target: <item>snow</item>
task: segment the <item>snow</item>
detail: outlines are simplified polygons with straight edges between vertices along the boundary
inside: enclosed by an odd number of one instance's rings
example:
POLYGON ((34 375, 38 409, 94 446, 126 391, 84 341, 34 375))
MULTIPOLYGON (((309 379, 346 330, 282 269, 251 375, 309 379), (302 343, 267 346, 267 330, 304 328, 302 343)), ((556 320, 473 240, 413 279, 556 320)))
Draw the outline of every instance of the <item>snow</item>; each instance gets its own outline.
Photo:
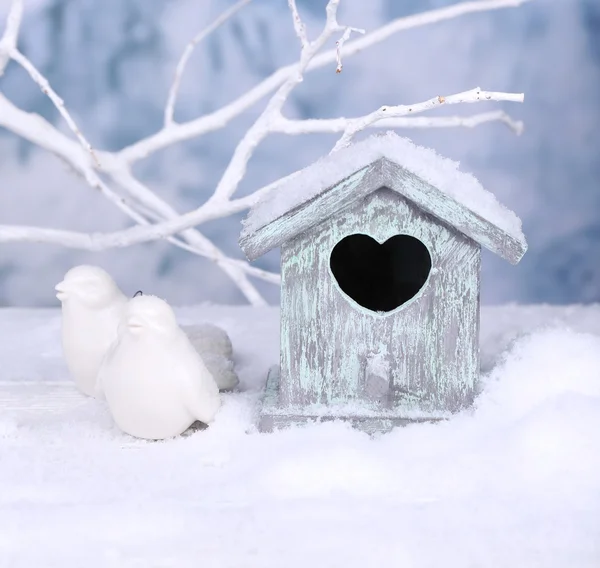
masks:
POLYGON ((520 241, 525 241, 521 228, 521 222, 515 213, 501 205, 493 194, 486 190, 473 175, 459 170, 459 163, 440 156, 434 150, 413 144, 408 138, 400 137, 391 131, 381 135, 374 135, 341 149, 318 160, 292 177, 284 180, 265 195, 251 210, 244 224, 244 233, 251 233, 264 226, 291 210, 311 200, 327 189, 376 160, 385 157, 420 177, 464 206, 520 241))
POLYGON ((474 409, 441 424, 408 426, 371 438, 340 423, 328 423, 261 435, 253 429, 258 398, 268 367, 278 360, 278 309, 272 308, 201 306, 177 310, 182 324, 210 321, 227 329, 234 345, 242 392, 224 395, 224 404, 213 427, 178 439, 156 443, 132 440, 115 429, 103 403, 78 396, 68 382, 60 351, 58 310, 0 309, 0 568, 150 567, 359 567, 385 565, 410 567, 598 567, 600 557, 600 306, 510 306, 483 308, 481 350, 485 378, 474 409))

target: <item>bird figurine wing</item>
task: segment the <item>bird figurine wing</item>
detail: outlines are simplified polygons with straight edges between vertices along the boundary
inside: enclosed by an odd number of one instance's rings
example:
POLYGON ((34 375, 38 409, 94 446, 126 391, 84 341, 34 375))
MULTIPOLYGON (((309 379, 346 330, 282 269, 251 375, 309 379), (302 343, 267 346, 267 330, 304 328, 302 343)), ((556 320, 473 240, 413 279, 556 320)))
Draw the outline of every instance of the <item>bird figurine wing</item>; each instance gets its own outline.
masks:
POLYGON ((206 424, 211 423, 220 406, 219 388, 214 378, 193 345, 184 334, 182 343, 181 358, 176 362, 177 368, 176 376, 180 377, 179 386, 184 403, 192 415, 198 420, 206 424))

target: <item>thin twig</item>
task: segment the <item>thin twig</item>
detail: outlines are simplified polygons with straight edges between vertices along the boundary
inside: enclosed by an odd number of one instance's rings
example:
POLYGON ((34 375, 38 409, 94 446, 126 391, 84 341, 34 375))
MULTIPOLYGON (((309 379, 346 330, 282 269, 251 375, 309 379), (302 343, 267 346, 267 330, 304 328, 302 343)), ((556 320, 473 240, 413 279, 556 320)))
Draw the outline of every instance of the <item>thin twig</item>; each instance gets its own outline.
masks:
POLYGON ((12 53, 16 48, 19 31, 22 19, 23 9, 23 0, 13 0, 7 17, 7 21, 5 31, 0 41, 0 77, 2 76, 7 65, 10 60, 12 53))
POLYGON ((359 28, 347 27, 344 32, 342 36, 336 43, 336 60, 337 64, 336 69, 336 73, 341 73, 343 68, 342 60, 341 51, 345 42, 349 39, 352 32, 355 32, 363 35, 366 33, 364 29, 359 28))
POLYGON ((186 65, 196 46, 205 39, 240 10, 253 0, 241 0, 226 10, 214 21, 207 27, 199 32, 187 45, 177 65, 172 85, 169 91, 168 98, 165 109, 164 120, 164 127, 167 128, 173 124, 174 109, 181 81, 186 65))
MULTIPOLYGON (((203 223, 230 215, 252 206, 259 197, 258 192, 250 196, 233 200, 227 198, 219 199, 211 198, 202 206, 192 211, 149 226, 140 226, 96 236, 96 242, 102 244, 102 248, 111 248, 125 242, 131 245, 167 237, 203 223)), ((390 120, 389 115, 415 114, 443 104, 456 104, 460 102, 476 102, 482 100, 509 100, 518 101, 523 99, 522 94, 496 93, 473 89, 473 90, 445 97, 437 97, 421 103, 396 107, 383 107, 374 113, 355 119, 339 119, 346 122, 336 122, 329 131, 339 131, 343 129, 345 133, 336 144, 336 149, 340 148, 345 141, 362 129, 369 127, 381 119, 390 120)), ((286 124, 293 124, 293 121, 286 122, 279 113, 274 113, 270 127, 274 131, 286 128, 286 124)), ((307 130, 313 125, 316 131, 325 131, 317 129, 319 121, 307 121, 306 126, 307 130)), ((255 139, 246 142, 252 152, 255 139)), ((226 189, 231 190, 234 184, 230 181, 231 185, 226 189)), ((262 189, 260 195, 267 193, 262 189)), ((441 121, 445 118, 441 117, 436 120, 441 121)), ((111 175, 118 175, 114 171, 111 175)), ((255 128, 257 123, 248 132, 255 128)))
MULTIPOLYGON (((522 122, 515 120, 503 111, 493 111, 469 116, 427 117, 401 117, 381 119, 369 125, 368 128, 380 128, 399 129, 409 128, 413 129, 458 127, 473 128, 482 124, 496 121, 504 123, 510 130, 519 135, 523 132, 524 126, 522 122)), ((344 118, 324 119, 314 119, 294 120, 283 118, 277 124, 276 131, 288 135, 299 135, 311 133, 322 133, 343 132, 348 124, 348 119, 344 118)))
POLYGON ((250 276, 277 283, 278 276, 251 266, 245 261, 229 258, 196 228, 203 223, 231 215, 249 208, 274 186, 282 184, 284 180, 279 180, 244 197, 232 199, 256 148, 270 133, 344 132, 335 149, 348 144, 356 132, 375 126, 422 128, 426 127, 473 126, 494 120, 502 121, 519 134, 523 126, 501 111, 485 113, 468 117, 415 117, 411 115, 442 105, 495 100, 523 101, 523 94, 486 92, 476 89, 411 105, 383 107, 361 118, 293 121, 284 118, 280 112, 293 89, 303 80, 304 73, 335 61, 339 71, 342 67, 342 59, 379 42, 400 31, 454 18, 465 14, 519 5, 529 0, 483 0, 467 2, 399 19, 353 41, 347 41, 355 28, 341 26, 337 21, 338 0, 330 0, 326 7, 326 22, 318 37, 310 43, 294 0, 288 0, 296 33, 302 45, 299 62, 280 69, 237 100, 213 113, 183 124, 173 123, 174 108, 184 69, 195 46, 251 0, 240 1, 194 38, 186 48, 178 64, 165 109, 165 126, 160 132, 116 153, 95 151, 83 136, 66 109, 64 103, 30 61, 16 49, 16 45, 22 10, 22 0, 13 0, 5 31, 0 43, 0 75, 10 57, 20 64, 49 97, 76 136, 79 144, 62 133, 40 116, 22 111, 0 94, 0 125, 49 150, 63 159, 138 225, 124 230, 91 234, 31 227, 0 226, 0 242, 47 242, 89 250, 103 250, 162 239, 190 252, 206 257, 222 268, 252 304, 262 305, 266 302, 249 280, 250 276), (181 215, 132 175, 130 164, 162 148, 221 128, 256 102, 274 90, 262 113, 241 139, 211 198, 195 210, 181 215), (101 179, 96 170, 109 175, 131 197, 127 200, 116 193, 101 179), (335 49, 319 54, 326 41, 336 32, 343 32, 335 49))
POLYGON ((341 28, 337 22, 337 10, 340 0, 329 0, 326 9, 327 16, 325 25, 320 35, 312 42, 306 43, 302 46, 299 63, 295 66, 295 70, 273 95, 267 104, 264 110, 248 130, 238 144, 228 165, 215 190, 213 196, 207 203, 229 199, 235 192, 241 180, 245 175, 248 162, 257 146, 270 132, 274 122, 281 115, 281 109, 292 91, 303 79, 303 74, 309 63, 330 37, 341 28))
MULTIPOLYGON (((227 124, 289 79, 297 70, 297 64, 291 64, 277 70, 270 76, 235 100, 214 112, 185 123, 175 124, 135 143, 121 150, 120 157, 130 163, 140 160, 168 146, 224 128, 227 124)), ((347 58, 385 40, 399 32, 453 19, 469 14, 519 6, 532 0, 475 0, 461 3, 397 19, 356 39, 348 41, 341 52, 342 57, 347 58)), ((336 62, 336 48, 316 55, 308 64, 305 71, 309 72, 336 62)))
POLYGON ((309 42, 307 35, 306 28, 299 14, 296 3, 296 0, 288 0, 288 5, 292 14, 293 23, 295 32, 300 41, 302 48, 308 46, 309 42))
POLYGON ((511 93, 482 91, 478 86, 471 90, 447 96, 438 96, 417 104, 392 106, 383 106, 369 114, 355 119, 349 120, 342 136, 337 142, 332 151, 333 152, 349 145, 354 135, 380 120, 418 114, 440 106, 485 101, 500 101, 523 102, 524 98, 524 93, 511 93))
MULTIPOLYGON (((252 305, 266 305, 266 301, 252 283, 247 279, 245 274, 248 270, 235 264, 228 262, 228 258, 206 237, 196 229, 188 228, 180 234, 188 244, 170 235, 165 235, 168 241, 179 247, 214 261, 238 287, 252 305)), ((163 201, 153 192, 133 176, 129 168, 126 167, 120 170, 112 171, 113 179, 129 192, 138 202, 154 211, 160 216, 155 216, 155 220, 175 219, 180 216, 169 204, 163 201)))
POLYGON ((52 102, 66 122, 81 144, 91 155, 97 168, 100 168, 100 163, 96 154, 91 145, 83 135, 65 107, 64 102, 51 87, 48 81, 24 55, 15 49, 11 54, 12 59, 23 67, 27 72, 35 83, 39 86, 42 91, 52 102))

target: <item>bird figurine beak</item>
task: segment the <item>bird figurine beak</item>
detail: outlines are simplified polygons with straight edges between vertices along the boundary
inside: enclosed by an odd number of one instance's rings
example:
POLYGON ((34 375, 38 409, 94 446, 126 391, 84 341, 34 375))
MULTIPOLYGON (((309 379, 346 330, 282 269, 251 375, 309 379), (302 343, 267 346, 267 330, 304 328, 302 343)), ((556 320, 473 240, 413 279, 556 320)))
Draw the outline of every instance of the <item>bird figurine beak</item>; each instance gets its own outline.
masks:
POLYGON ((64 281, 62 281, 55 286, 55 291, 57 292, 56 296, 58 300, 62 302, 63 301, 68 297, 67 292, 67 290, 64 281))

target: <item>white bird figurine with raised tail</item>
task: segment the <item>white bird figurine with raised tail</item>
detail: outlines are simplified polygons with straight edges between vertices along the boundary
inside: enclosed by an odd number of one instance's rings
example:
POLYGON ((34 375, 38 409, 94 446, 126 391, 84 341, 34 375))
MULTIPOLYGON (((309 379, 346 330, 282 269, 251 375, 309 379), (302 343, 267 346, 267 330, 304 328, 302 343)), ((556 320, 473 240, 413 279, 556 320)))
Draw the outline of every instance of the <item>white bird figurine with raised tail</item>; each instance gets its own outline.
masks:
POLYGON ((117 340, 110 348, 99 370, 97 388, 104 397, 117 426, 126 433, 139 438, 152 439, 164 439, 179 435, 197 421, 207 424, 212 422, 220 406, 219 388, 186 334, 178 325, 174 312, 165 301, 154 296, 143 295, 129 301, 119 329, 117 340))
MULTIPOLYGON (((82 265, 73 268, 67 272, 63 280, 56 287, 57 297, 62 303, 62 346, 67 367, 77 386, 85 394, 94 397, 97 374, 103 358, 111 344, 116 340, 118 327, 129 301, 108 273, 98 266, 82 265)), ((197 326, 181 326, 198 352, 199 352, 221 390, 229 390, 238 386, 239 380, 233 368, 232 355, 232 344, 226 332, 217 326, 205 323, 197 326)))

